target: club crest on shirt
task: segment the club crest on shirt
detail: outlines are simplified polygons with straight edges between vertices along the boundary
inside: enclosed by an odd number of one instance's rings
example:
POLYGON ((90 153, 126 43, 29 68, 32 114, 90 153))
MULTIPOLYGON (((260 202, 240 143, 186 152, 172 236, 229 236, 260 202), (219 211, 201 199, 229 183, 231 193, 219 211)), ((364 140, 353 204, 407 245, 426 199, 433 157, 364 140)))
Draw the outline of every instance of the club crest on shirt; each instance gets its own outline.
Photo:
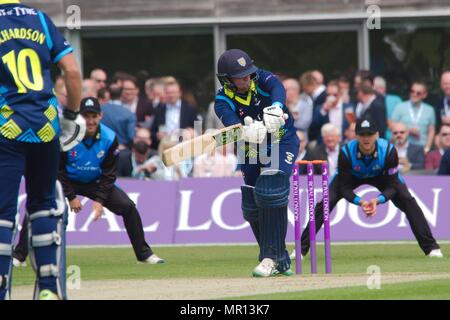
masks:
POLYGON ((77 152, 75 150, 71 150, 70 152, 70 156, 72 157, 76 157, 77 156, 77 152))
POLYGON ((361 171, 361 167, 358 165, 354 167, 354 170, 357 172, 361 171))
POLYGON ((285 161, 287 164, 291 164, 293 163, 294 155, 294 154, 290 152, 286 152, 286 157, 285 161))
POLYGON ((377 164, 373 166, 373 170, 380 170, 381 169, 380 165, 377 164))
POLYGON ((99 153, 98 151, 97 158, 99 158, 99 159, 103 157, 105 153, 102 149, 99 153))

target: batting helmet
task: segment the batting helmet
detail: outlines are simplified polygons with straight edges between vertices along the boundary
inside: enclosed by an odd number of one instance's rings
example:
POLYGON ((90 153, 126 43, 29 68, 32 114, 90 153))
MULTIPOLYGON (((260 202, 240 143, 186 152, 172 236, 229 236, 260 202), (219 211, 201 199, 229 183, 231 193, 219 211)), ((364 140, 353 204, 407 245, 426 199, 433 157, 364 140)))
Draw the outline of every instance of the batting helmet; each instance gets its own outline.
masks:
POLYGON ((246 76, 255 74, 258 69, 253 63, 249 55, 245 52, 239 49, 231 49, 224 52, 220 57, 218 61, 217 68, 218 70, 217 77, 219 81, 222 85, 232 85, 230 78, 242 78, 246 76))

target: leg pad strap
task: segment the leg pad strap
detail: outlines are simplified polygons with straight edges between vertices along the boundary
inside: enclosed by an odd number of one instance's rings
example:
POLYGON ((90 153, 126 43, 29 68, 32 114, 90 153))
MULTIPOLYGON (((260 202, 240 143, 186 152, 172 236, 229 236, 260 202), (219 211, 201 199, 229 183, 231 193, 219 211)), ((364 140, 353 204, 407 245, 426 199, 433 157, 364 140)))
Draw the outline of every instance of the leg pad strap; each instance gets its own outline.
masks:
POLYGON ((32 246, 35 247, 40 247, 49 246, 55 244, 59 246, 61 243, 61 235, 54 231, 55 232, 45 234, 37 235, 33 235, 32 238, 32 246))

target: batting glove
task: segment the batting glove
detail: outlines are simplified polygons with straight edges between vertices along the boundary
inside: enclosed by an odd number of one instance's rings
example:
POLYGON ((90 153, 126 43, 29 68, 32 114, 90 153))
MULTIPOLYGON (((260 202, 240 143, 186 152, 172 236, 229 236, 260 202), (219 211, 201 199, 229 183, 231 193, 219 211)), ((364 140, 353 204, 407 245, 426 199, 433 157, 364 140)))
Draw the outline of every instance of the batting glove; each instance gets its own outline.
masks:
POLYGON ((86 124, 84 119, 79 113, 64 109, 63 115, 59 117, 60 125, 61 129, 61 133, 59 138, 61 149, 64 152, 68 151, 74 147, 83 140, 86 130, 86 124))
POLYGON ((245 125, 243 127, 243 139, 248 142, 253 143, 259 144, 262 143, 266 136, 267 132, 267 130, 262 121, 255 121, 250 117, 248 116, 244 118, 244 120, 245 125))
POLYGON ((274 104, 270 106, 263 109, 263 117, 264 123, 266 128, 269 133, 274 133, 278 131, 283 125, 284 127, 285 122, 288 118, 288 115, 283 112, 282 108, 279 103, 274 103, 274 104))

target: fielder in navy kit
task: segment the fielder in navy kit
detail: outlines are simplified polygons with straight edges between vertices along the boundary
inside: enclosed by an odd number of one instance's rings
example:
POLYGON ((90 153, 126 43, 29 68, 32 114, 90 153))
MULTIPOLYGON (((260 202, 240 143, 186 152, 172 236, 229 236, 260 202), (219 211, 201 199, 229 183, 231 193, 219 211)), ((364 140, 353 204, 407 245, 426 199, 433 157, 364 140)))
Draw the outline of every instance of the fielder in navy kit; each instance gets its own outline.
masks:
POLYGON ((257 68, 246 52, 238 49, 232 49, 223 53, 219 59, 217 76, 223 87, 218 92, 215 99, 215 112, 225 126, 243 124, 243 137, 244 143, 238 145, 238 154, 240 162, 240 168, 243 174, 245 185, 241 187, 242 197, 242 207, 244 218, 249 222, 260 248, 259 265, 253 269, 253 277, 268 277, 280 274, 291 275, 289 255, 286 250, 285 240, 287 229, 287 209, 289 197, 289 178, 292 172, 293 163, 297 157, 299 142, 293 126, 293 119, 288 115, 288 111, 285 105, 285 89, 277 77, 271 73, 257 68))
MULTIPOLYGON (((357 120, 356 129, 357 139, 350 142, 342 147, 339 154, 337 171, 331 180, 329 188, 330 205, 330 213, 336 205, 339 200, 343 198, 352 203, 361 206, 365 214, 370 217, 376 214, 377 206, 391 200, 397 208, 404 212, 420 247, 427 256, 441 258, 443 255, 433 236, 422 211, 408 189, 398 170, 398 156, 395 147, 386 140, 379 138, 377 129, 374 122, 369 118, 357 120), (375 198, 367 202, 354 193, 354 189, 365 184, 376 187, 381 193, 375 198)), ((315 208, 316 224, 316 230, 319 231, 323 223, 323 205, 321 201, 315 208)), ((309 227, 306 227, 302 235, 302 255, 306 255, 309 250, 309 227)))
POLYGON ((10 298, 12 241, 16 227, 15 220, 19 186, 22 176, 25 176, 27 197, 26 207, 29 219, 30 236, 29 240, 31 261, 37 275, 34 298, 45 299, 65 299, 65 264, 64 217, 67 212, 60 187, 56 187, 56 182, 60 149, 67 150, 75 145, 83 138, 85 129, 84 120, 77 113, 81 96, 81 75, 70 46, 49 18, 43 12, 21 4, 16 0, 0 0, 0 299, 10 298), (50 74, 53 63, 64 71, 64 79, 67 90, 68 103, 59 119, 57 107, 58 103, 50 74))

